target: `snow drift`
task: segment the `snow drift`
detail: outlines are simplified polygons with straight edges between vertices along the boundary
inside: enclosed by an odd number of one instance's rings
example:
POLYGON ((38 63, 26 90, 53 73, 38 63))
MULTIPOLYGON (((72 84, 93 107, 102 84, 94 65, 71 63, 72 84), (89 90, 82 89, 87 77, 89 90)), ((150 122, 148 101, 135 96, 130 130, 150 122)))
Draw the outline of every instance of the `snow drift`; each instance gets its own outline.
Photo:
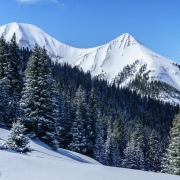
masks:
MULTIPOLYGON (((30 144, 33 149, 32 153, 23 154, 12 151, 0 150, 0 179, 9 180, 51 180, 99 180, 153 180, 179 180, 179 176, 158 173, 146 172, 135 170, 131 170, 127 169, 104 166, 92 159, 86 156, 73 152, 63 149, 58 149, 58 151, 53 151, 46 145, 37 139, 31 140, 30 144)), ((0 128, 0 143, 5 142, 9 133, 9 131, 0 128)))

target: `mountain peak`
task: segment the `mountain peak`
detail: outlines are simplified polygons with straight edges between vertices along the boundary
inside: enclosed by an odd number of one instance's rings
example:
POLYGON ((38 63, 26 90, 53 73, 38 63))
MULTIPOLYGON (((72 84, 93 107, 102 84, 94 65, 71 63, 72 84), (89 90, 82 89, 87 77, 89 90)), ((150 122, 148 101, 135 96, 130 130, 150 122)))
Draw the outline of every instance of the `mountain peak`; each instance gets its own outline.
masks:
POLYGON ((129 33, 125 33, 119 36, 119 37, 123 36, 128 37, 132 37, 129 33))
POLYGON ((32 49, 36 43, 40 46, 43 47, 43 46, 47 47, 50 44, 54 44, 56 40, 51 37, 48 35, 42 30, 36 26, 35 25, 22 23, 13 22, 13 23, 8 24, 0 27, 0 34, 4 34, 3 35, 6 40, 6 41, 10 41, 11 37, 12 37, 13 33, 16 33, 16 38, 17 42, 21 48, 22 47, 32 49))
POLYGON ((72 65, 81 67, 85 71, 90 71, 93 76, 100 76, 105 79, 111 82, 123 69, 126 66, 132 64, 137 60, 147 65, 146 72, 148 72, 151 79, 163 81, 173 86, 178 89, 180 89, 180 77, 177 75, 179 72, 178 68, 172 65, 174 62, 154 52, 146 47, 140 43, 133 37, 129 33, 125 33, 115 39, 104 45, 88 49, 84 49, 76 48, 66 45, 58 41, 47 34, 42 30, 34 25, 14 22, 0 27, 0 35, 3 34, 6 41, 10 41, 11 38, 14 32, 16 33, 17 42, 20 47, 27 47, 30 49, 32 49, 36 43, 41 47, 45 46, 49 55, 52 60, 58 60, 58 62, 67 62, 72 65))
MULTIPOLYGON (((16 30, 18 29, 16 28, 20 28, 23 27, 21 28, 26 27, 30 27, 39 29, 41 29, 36 26, 32 24, 24 23, 13 22, 5 25, 4 26, 14 29, 13 28, 16 30)), ((2 25, 2 27, 3 27, 3 26, 2 25)))
POLYGON ((118 41, 119 42, 119 46, 123 47, 121 46, 125 47, 123 48, 134 45, 138 43, 139 43, 135 38, 128 33, 125 33, 121 35, 114 40, 112 41, 118 41))

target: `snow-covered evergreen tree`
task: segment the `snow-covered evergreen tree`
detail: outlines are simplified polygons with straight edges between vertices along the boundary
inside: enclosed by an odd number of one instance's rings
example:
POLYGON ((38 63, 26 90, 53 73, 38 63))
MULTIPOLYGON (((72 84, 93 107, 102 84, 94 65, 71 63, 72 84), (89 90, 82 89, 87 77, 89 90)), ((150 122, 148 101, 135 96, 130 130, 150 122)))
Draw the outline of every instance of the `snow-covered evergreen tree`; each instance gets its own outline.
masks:
POLYGON ((149 141, 147 156, 149 157, 147 157, 148 165, 148 170, 150 171, 154 171, 156 172, 161 170, 162 153, 160 143, 156 132, 153 130, 150 136, 149 141))
POLYGON ((4 127, 8 119, 8 107, 10 91, 9 90, 10 86, 9 82, 10 83, 6 76, 7 74, 7 70, 6 55, 7 57, 6 50, 6 44, 3 36, 1 36, 0 39, 0 127, 4 127))
POLYGON ((4 79, 0 79, 0 127, 6 127, 10 124, 7 124, 9 116, 9 106, 10 96, 9 98, 10 90, 10 82, 7 77, 2 78, 4 79))
POLYGON ((93 151, 93 158, 97 160, 99 162, 104 164, 105 163, 104 156, 105 148, 104 141, 103 136, 104 138, 104 131, 102 125, 102 119, 101 115, 100 110, 98 110, 98 114, 97 118, 95 122, 95 139, 93 151))
POLYGON ((7 54, 6 54, 7 52, 6 47, 6 43, 4 38, 3 35, 0 37, 0 79, 4 79, 2 78, 6 77, 7 73, 7 61, 6 63, 7 54))
POLYGON ((165 155, 163 159, 162 166, 162 172, 171 174, 180 175, 180 110, 179 112, 176 116, 173 121, 173 125, 170 131, 169 146, 166 151, 165 155))
POLYGON ((139 121, 136 126, 135 131, 132 135, 130 140, 127 145, 127 146, 124 151, 125 159, 123 161, 123 167, 130 168, 130 169, 134 169, 145 170, 145 162, 144 147, 145 147, 143 135, 141 123, 139 121))
POLYGON ((69 149, 73 151, 79 152, 85 154, 88 152, 89 144, 85 136, 85 131, 84 127, 86 118, 86 107, 85 94, 81 86, 80 85, 76 93, 73 104, 74 104, 75 116, 73 120, 73 123, 71 129, 72 140, 70 144, 69 145, 69 149))
POLYGON ((27 66, 27 68, 25 72, 25 82, 24 87, 22 93, 22 97, 20 102, 21 108, 23 114, 23 118, 22 120, 25 125, 25 126, 29 132, 34 131, 35 131, 35 127, 37 126, 37 123, 39 115, 39 110, 40 102, 39 104, 40 95, 39 95, 41 90, 40 87, 38 80, 38 78, 40 75, 40 70, 41 66, 42 66, 40 61, 41 49, 36 44, 35 46, 31 56, 27 66))
POLYGON ((112 116, 111 118, 110 116, 109 121, 107 132, 107 137, 105 149, 106 165, 112 165, 115 160, 116 156, 115 158, 115 146, 113 136, 113 127, 112 116))
POLYGON ((23 122, 28 129, 28 131, 34 131, 39 138, 46 143, 53 149, 55 150, 59 147, 56 139, 57 131, 56 126, 58 114, 58 107, 56 97, 58 93, 57 88, 53 79, 52 80, 51 64, 50 60, 44 48, 42 49, 36 45, 35 47, 27 67, 25 74, 25 85, 23 89, 21 101, 21 107, 23 115, 23 122))
POLYGON ((9 49, 7 59, 7 77, 10 82, 10 91, 9 114, 9 122, 11 123, 16 120, 16 119, 20 114, 20 107, 19 102, 23 85, 23 80, 22 67, 22 63, 19 54, 19 48, 16 42, 16 35, 14 34, 10 41, 9 45, 9 49))
POLYGON ((62 91, 59 89, 58 97, 57 97, 59 101, 59 117, 57 123, 58 134, 57 135, 58 141, 60 145, 61 148, 65 148, 67 147, 66 144, 66 133, 68 133, 67 129, 66 128, 66 122, 67 124, 66 115, 66 96, 64 91, 62 91))
POLYGON ((114 123, 113 131, 113 135, 115 150, 115 158, 116 156, 114 163, 113 161, 113 166, 118 166, 119 168, 122 164, 122 160, 124 155, 123 152, 125 145, 125 134, 124 127, 122 121, 122 116, 120 113, 117 118, 115 122, 114 123))
POLYGON ((59 97, 58 95, 59 105, 59 117, 57 122, 58 134, 58 139, 61 148, 67 148, 71 141, 70 131, 72 123, 71 118, 71 112, 72 110, 70 97, 69 92, 61 91, 59 91, 59 97))
POLYGON ((136 153, 135 148, 133 143, 132 145, 132 141, 130 142, 128 142, 126 147, 124 151, 124 154, 125 156, 122 163, 122 166, 126 168, 133 169, 138 169, 136 163, 137 165, 136 159, 137 161, 136 157, 136 153))
POLYGON ((93 154, 93 147, 95 140, 95 123, 97 118, 98 120, 98 113, 97 102, 97 98, 96 96, 94 87, 93 87, 90 92, 89 99, 88 98, 87 113, 87 120, 85 121, 86 137, 91 144, 91 149, 90 147, 89 155, 92 156, 93 154))
POLYGON ((122 161, 123 157, 120 153, 119 146, 116 146, 114 142, 114 158, 112 164, 113 167, 122 167, 122 161))
POLYGON ((10 135, 9 135, 6 143, 7 147, 11 149, 19 152, 23 152, 23 153, 31 151, 29 144, 29 138, 25 136, 25 133, 24 135, 26 129, 25 128, 23 124, 21 124, 20 120, 17 120, 17 122, 12 124, 12 128, 10 132, 10 135))
POLYGON ((50 145, 54 150, 58 148, 58 143, 56 139, 57 130, 56 127, 58 115, 58 106, 57 97, 58 93, 56 84, 52 77, 51 61, 48 56, 45 48, 44 47, 41 51, 41 58, 40 60, 42 64, 42 66, 40 69, 40 74, 41 74, 38 78, 38 82, 40 86, 40 97, 39 101, 40 105, 39 110, 40 116, 38 120, 37 127, 35 127, 35 131, 36 133, 40 138, 42 140, 46 143, 50 145))

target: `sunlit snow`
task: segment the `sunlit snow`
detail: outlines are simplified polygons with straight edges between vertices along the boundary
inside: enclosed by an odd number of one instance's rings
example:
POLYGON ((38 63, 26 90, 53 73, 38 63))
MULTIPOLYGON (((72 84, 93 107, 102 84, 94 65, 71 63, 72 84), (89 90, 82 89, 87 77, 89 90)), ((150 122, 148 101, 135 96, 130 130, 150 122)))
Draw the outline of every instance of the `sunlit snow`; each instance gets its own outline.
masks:
MULTIPOLYGON (((179 180, 179 176, 157 173, 139 171, 105 166, 100 164, 94 160, 86 156, 76 153, 62 149, 60 149, 56 152, 52 151, 49 147, 37 139, 30 142, 31 148, 35 149, 31 153, 25 154, 18 153, 13 151, 0 150, 0 179, 7 180, 179 180)), ((0 143, 5 142, 9 133, 9 131, 0 128, 0 143)))

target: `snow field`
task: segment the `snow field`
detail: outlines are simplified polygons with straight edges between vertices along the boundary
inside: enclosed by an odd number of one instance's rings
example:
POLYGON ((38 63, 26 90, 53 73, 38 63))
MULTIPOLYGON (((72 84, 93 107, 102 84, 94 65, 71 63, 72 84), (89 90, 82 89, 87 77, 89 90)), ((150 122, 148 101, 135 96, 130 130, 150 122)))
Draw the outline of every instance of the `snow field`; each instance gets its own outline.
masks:
MULTIPOLYGON (((36 139, 32 141, 31 140, 30 145, 34 150, 32 153, 23 154, 19 153, 9 150, 0 150, 0 179, 9 180, 64 180, 153 180, 179 180, 179 176, 158 173, 146 172, 134 170, 104 166, 92 159, 86 156, 63 149, 60 149, 56 152, 52 151, 49 147, 37 139, 36 139)), ((0 128, 0 143, 5 142, 9 133, 9 131, 0 128)))

